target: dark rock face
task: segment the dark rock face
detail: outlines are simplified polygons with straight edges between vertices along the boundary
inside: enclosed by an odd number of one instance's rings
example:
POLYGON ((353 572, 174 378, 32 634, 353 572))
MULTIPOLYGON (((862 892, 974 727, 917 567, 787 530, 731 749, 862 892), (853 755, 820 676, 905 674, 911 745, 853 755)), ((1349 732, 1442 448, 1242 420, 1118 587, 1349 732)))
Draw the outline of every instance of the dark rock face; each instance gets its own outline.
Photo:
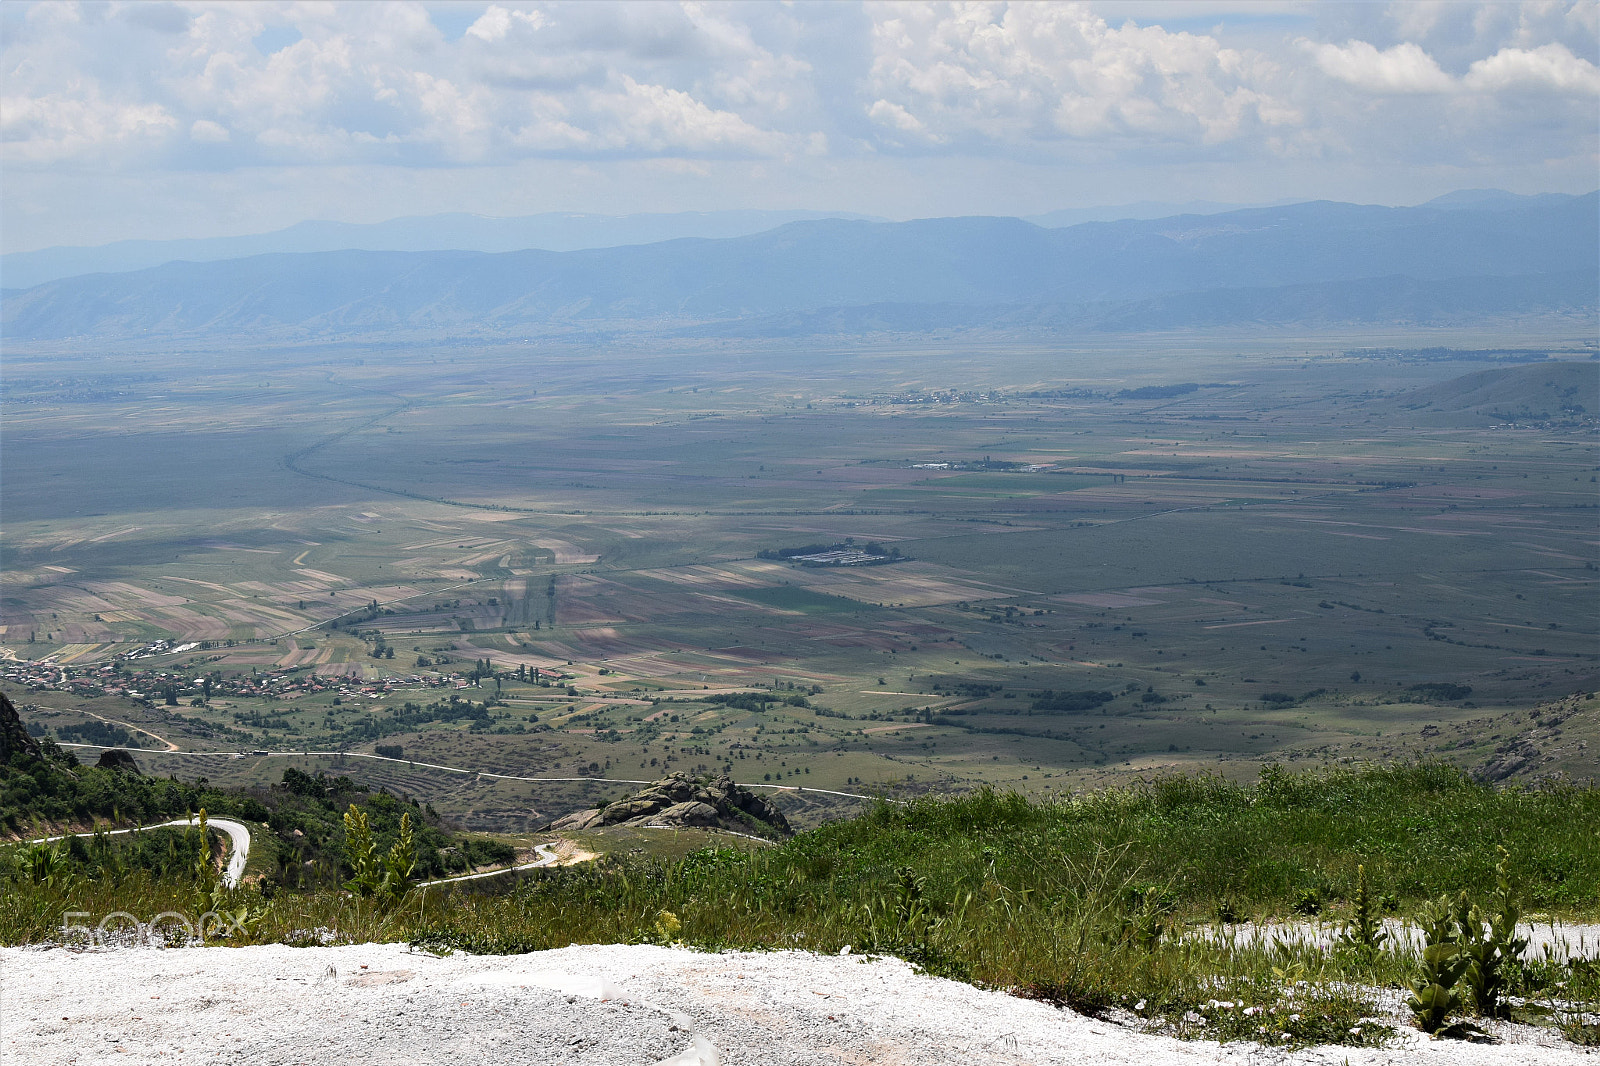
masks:
POLYGON ((96 763, 96 767, 137 774, 141 772, 133 756, 125 749, 111 749, 103 752, 96 763))
POLYGON ((0 763, 5 763, 17 754, 29 754, 37 757, 41 757, 41 748, 38 742, 28 734, 21 722, 15 707, 4 693, 0 691, 0 763))
POLYGON ((675 773, 646 787, 633 796, 601 808, 577 812, 553 822, 552 829, 584 829, 615 825, 666 825, 686 827, 723 828, 736 831, 767 830, 786 836, 793 832, 782 813, 766 798, 755 795, 725 776, 709 780, 697 780, 684 773, 675 773))

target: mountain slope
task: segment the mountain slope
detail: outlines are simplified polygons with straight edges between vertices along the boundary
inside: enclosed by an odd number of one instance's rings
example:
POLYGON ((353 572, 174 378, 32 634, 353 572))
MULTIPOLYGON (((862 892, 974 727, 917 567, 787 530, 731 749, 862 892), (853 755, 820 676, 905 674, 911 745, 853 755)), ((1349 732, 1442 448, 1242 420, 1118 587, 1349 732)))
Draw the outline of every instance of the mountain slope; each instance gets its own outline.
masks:
POLYGON ((1534 422, 1591 422, 1600 412, 1600 365, 1592 360, 1539 362, 1521 366, 1481 371, 1411 392, 1400 398, 1399 406, 1409 419, 1426 425, 1481 426, 1511 421, 1534 422))
POLYGON ((93 247, 55 247, 0 256, 0 282, 8 288, 27 288, 60 278, 93 273, 134 271, 176 261, 206 262, 268 254, 350 250, 389 251, 467 250, 493 252, 533 249, 560 251, 650 243, 687 237, 729 238, 765 231, 791 222, 808 219, 863 217, 846 212, 732 210, 611 216, 573 213, 551 213, 505 218, 459 213, 399 218, 371 224, 310 220, 274 232, 228 237, 161 240, 129 240, 93 247))
MULTIPOLYGON (((645 245, 563 252, 338 252, 270 255, 202 264, 178 262, 140 271, 69 278, 6 294, 2 321, 11 339, 288 329, 322 333, 400 329, 497 329, 555 322, 694 322, 882 304, 966 306, 1121 304, 1179 293, 1200 293, 1190 303, 1221 308, 1211 324, 1260 316, 1246 305, 1225 309, 1226 299, 1207 290, 1317 286, 1401 277, 1428 283, 1450 278, 1528 276, 1515 303, 1559 301, 1574 288, 1571 273, 1594 270, 1597 194, 1490 212, 1382 208, 1319 202, 1214 215, 1088 224, 1051 231, 1014 218, 952 218, 889 224, 842 220, 799 221, 764 233, 722 240, 684 239, 645 245)), ((1360 321, 1403 313, 1382 309, 1397 283, 1377 280, 1345 291, 1346 314, 1360 321)), ((1128 329, 1142 319, 1196 318, 1195 308, 1163 311, 1156 305, 1130 314, 1128 329)))

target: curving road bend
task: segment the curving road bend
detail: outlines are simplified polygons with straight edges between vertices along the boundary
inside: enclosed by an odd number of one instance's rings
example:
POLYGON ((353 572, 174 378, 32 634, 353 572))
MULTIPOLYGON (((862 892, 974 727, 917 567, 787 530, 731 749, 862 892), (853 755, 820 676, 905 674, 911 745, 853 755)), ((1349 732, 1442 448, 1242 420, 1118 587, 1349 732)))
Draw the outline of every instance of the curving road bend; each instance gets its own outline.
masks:
MULTIPOLYGON (((249 830, 244 824, 230 819, 208 818, 209 827, 222 831, 230 838, 230 853, 222 878, 224 885, 230 888, 236 888, 242 879, 250 848, 251 838, 249 830)), ((107 835, 118 835, 141 832, 151 829, 167 827, 194 827, 197 823, 195 818, 170 821, 128 829, 105 831, 107 835)), ((91 831, 40 838, 18 843, 46 843, 73 837, 94 837, 98 831, 91 831)))
MULTIPOLYGON (((250 849, 251 837, 247 826, 233 819, 208 818, 208 826, 223 832, 229 837, 231 845, 227 864, 223 874, 223 883, 230 888, 237 887, 242 878, 250 849)), ((549 844, 538 844, 534 849, 539 858, 534 862, 464 875, 443 878, 418 883, 415 887, 420 888, 490 877, 530 869, 547 867, 559 863, 559 858, 549 844)), ((196 819, 173 820, 135 828, 105 831, 107 835, 120 835, 167 827, 195 827, 196 819)), ((97 834, 92 831, 30 839, 19 843, 45 843, 57 841, 73 836, 91 837, 97 834)))
POLYGON ((422 888, 444 884, 450 884, 511 873, 530 869, 547 867, 555 865, 560 861, 550 844, 537 844, 534 850, 541 857, 535 862, 474 873, 443 878, 416 883, 415 887, 422 888))

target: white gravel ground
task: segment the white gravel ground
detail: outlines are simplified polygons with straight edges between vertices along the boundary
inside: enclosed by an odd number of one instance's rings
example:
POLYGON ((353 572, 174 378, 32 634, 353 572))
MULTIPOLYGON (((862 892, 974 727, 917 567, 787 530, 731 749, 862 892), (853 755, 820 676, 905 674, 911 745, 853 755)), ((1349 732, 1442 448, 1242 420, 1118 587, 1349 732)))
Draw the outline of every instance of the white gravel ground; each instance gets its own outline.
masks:
POLYGON ((1499 1046, 1429 1041, 1413 1031, 1391 1050, 1328 1048, 1289 1053, 1245 1043, 1222 1046, 1137 1033, 1042 1004, 914 973, 903 961, 793 952, 708 954, 650 946, 586 946, 515 956, 429 956, 398 944, 322 948, 261 947, 120 950, 0 949, 0 1059, 9 1064, 222 1062, 263 1066, 298 1064, 593 1064, 597 1066, 812 1066, 816 1064, 1071 1066, 1221 1063, 1374 1064, 1559 1064, 1600 1060, 1528 1026, 1503 1027, 1499 1046))
MULTIPOLYGON (((1518 923, 1516 932, 1528 942, 1522 956, 1523 960, 1560 962, 1600 958, 1600 924, 1541 920, 1518 923)), ((1313 946, 1325 951, 1337 943, 1344 929, 1342 920, 1324 922, 1300 921, 1245 923, 1225 927, 1198 929, 1194 935, 1210 940, 1224 940, 1241 946, 1278 943, 1313 946)), ((1389 938, 1387 946, 1420 950, 1425 942, 1420 928, 1407 920, 1388 918, 1381 923, 1389 938)))

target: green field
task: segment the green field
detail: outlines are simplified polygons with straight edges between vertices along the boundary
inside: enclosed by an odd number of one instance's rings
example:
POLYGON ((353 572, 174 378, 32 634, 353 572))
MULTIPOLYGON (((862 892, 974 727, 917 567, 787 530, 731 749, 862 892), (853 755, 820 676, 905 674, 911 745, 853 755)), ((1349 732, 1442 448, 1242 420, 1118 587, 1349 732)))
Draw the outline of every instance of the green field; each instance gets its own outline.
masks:
MULTIPOLYGON (((1596 452, 1600 383, 1594 361, 1498 364, 1477 355, 1484 348, 1582 348, 1558 323, 1545 333, 1131 336, 1054 344, 979 339, 913 347, 887 341, 802 351, 785 345, 420 343, 414 347, 286 345, 245 351, 18 349, 7 352, 1 651, 15 659, 0 680, 34 726, 56 734, 106 719, 146 731, 145 769, 250 784, 276 779, 286 764, 331 770, 337 755, 205 756, 204 751, 371 751, 398 743, 405 761, 350 760, 343 771, 423 797, 472 828, 523 833, 620 785, 517 781, 415 766, 423 762, 523 777, 656 778, 664 769, 729 770, 746 782, 871 794, 1000 786, 1042 793, 1201 767, 1250 780, 1268 760, 1309 765, 1427 755, 1521 777, 1596 774, 1589 694, 1600 688, 1596 452), (801 567, 756 554, 847 539, 899 549, 907 561, 875 567, 801 567), (200 697, 200 679, 318 677, 318 692, 200 697), (122 662, 133 678, 106 695, 102 667, 158 639, 197 647, 122 662), (808 706, 687 702, 702 693, 804 694, 808 706), (1042 691, 1112 693, 1089 710, 1037 710, 1042 691), (452 694, 485 707, 479 717, 418 714, 452 694), (1136 400, 1124 390, 1188 381, 1208 386, 1179 396, 1136 400), (494 672, 456 690, 436 683, 486 661, 494 672), (989 459, 1014 469, 928 469, 989 459), (1559 729, 1530 712, 1565 705, 1559 729)), ((783 793, 802 824, 859 808, 853 799, 783 793)))

